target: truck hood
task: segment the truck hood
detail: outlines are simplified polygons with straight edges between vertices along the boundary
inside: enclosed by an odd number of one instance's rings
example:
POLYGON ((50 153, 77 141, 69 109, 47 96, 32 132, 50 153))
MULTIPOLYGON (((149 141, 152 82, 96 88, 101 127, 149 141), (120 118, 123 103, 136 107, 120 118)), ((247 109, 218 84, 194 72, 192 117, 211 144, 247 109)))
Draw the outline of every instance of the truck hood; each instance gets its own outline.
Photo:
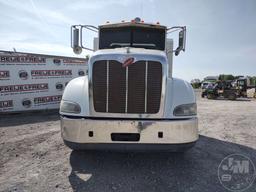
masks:
POLYGON ((107 49, 97 50, 97 51, 93 53, 92 57, 98 55, 96 56, 103 55, 127 55, 144 55, 155 56, 166 57, 166 55, 165 51, 156 50, 140 48, 136 48, 128 47, 130 48, 123 47, 125 48, 121 48, 107 49))

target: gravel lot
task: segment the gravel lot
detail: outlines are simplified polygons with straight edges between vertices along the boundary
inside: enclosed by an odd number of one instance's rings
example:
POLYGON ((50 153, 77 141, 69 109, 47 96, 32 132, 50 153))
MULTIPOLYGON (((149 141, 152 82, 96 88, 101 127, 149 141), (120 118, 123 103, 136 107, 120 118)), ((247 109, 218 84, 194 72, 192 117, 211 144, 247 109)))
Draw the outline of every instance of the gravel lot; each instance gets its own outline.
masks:
MULTIPOLYGON (((59 118, 56 111, 49 112, 18 114, 0 116, 0 191, 119 191, 193 191, 197 192, 214 191, 226 191, 219 182, 217 174, 218 167, 222 159, 228 155, 235 153, 246 155, 256 164, 256 100, 224 101, 226 100, 210 100, 198 98, 199 127, 201 136, 195 147, 183 154, 179 153, 128 153, 106 152, 74 152, 64 146, 60 134, 59 118)), ((247 191, 256 191, 256 182, 252 185, 247 191)))

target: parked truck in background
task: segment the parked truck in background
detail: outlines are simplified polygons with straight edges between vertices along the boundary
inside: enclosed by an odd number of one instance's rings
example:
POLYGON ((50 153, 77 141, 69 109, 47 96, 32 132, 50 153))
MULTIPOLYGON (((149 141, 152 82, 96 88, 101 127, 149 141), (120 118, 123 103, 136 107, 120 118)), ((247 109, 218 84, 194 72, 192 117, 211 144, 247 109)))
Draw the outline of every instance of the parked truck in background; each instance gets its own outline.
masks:
POLYGON ((255 85, 248 85, 248 81, 247 78, 240 77, 240 78, 233 80, 224 80, 218 81, 212 86, 207 86, 203 93, 203 91, 202 90, 202 94, 206 95, 208 99, 212 99, 225 98, 231 100, 235 100, 238 98, 247 98, 247 90, 250 89, 255 88, 255 85))
POLYGON ((168 150, 173 151, 180 150, 184 150, 194 145, 198 138, 198 128, 197 111, 195 94, 191 85, 186 81, 172 77, 173 54, 179 55, 180 51, 185 51, 185 47, 186 27, 180 26, 168 28, 159 24, 146 23, 139 18, 134 18, 136 19, 129 22, 109 23, 97 27, 89 25, 75 25, 71 27, 71 40, 72 47, 75 53, 81 53, 82 49, 91 49, 83 46, 83 36, 86 29, 97 33, 99 35, 94 40, 94 44, 93 53, 88 62, 88 75, 73 79, 65 88, 60 107, 61 123, 61 131, 62 137, 66 145, 72 149, 78 150, 85 149, 131 149, 168 150), (168 38, 168 33, 179 30, 179 38, 178 47, 173 51, 173 40, 168 38))

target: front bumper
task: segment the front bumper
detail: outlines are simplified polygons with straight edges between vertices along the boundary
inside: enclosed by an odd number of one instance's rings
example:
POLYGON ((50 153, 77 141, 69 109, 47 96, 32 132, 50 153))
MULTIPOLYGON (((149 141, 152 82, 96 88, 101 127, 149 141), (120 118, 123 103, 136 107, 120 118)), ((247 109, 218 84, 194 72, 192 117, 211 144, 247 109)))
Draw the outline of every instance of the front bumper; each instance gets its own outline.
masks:
POLYGON ((184 120, 132 120, 100 119, 74 118, 66 117, 61 115, 61 133, 63 140, 70 142, 84 144, 105 144, 116 143, 151 144, 182 144, 195 142, 198 138, 198 122, 197 118, 188 119, 184 120), (127 140, 125 141, 113 139, 112 135, 115 134, 131 134, 129 133, 139 135, 139 139, 135 141, 127 140))

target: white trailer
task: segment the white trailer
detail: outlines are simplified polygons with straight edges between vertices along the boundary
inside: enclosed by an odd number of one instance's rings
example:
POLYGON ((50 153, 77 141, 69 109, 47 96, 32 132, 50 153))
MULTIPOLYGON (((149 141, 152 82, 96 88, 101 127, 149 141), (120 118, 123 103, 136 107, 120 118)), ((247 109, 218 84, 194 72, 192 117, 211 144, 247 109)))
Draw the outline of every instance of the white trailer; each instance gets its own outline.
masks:
POLYGON ((186 27, 176 27, 168 28, 159 24, 145 23, 138 18, 129 22, 124 22, 111 24, 109 23, 96 27, 89 25, 75 25, 71 27, 71 44, 75 53, 81 53, 82 49, 88 49, 94 51, 88 62, 88 75, 74 79, 65 88, 60 107, 62 137, 66 145, 72 149, 78 150, 83 149, 138 149, 161 150, 161 149, 173 151, 187 149, 194 145, 198 138, 198 126, 196 100, 193 89, 189 83, 183 80, 172 77, 172 62, 173 54, 179 55, 180 51, 185 51, 185 45, 186 27), (92 49, 83 46, 83 32, 85 29, 94 31, 99 35, 94 40, 94 48, 92 49), (173 50, 173 40, 167 38, 168 33, 179 30, 179 44, 177 49, 173 50))
POLYGON ((14 112, 33 111, 38 110, 59 109, 61 99, 63 91, 68 82, 74 78, 85 75, 87 68, 87 60, 80 58, 41 54, 18 52, 0 51, 0 114, 10 113, 14 112))

